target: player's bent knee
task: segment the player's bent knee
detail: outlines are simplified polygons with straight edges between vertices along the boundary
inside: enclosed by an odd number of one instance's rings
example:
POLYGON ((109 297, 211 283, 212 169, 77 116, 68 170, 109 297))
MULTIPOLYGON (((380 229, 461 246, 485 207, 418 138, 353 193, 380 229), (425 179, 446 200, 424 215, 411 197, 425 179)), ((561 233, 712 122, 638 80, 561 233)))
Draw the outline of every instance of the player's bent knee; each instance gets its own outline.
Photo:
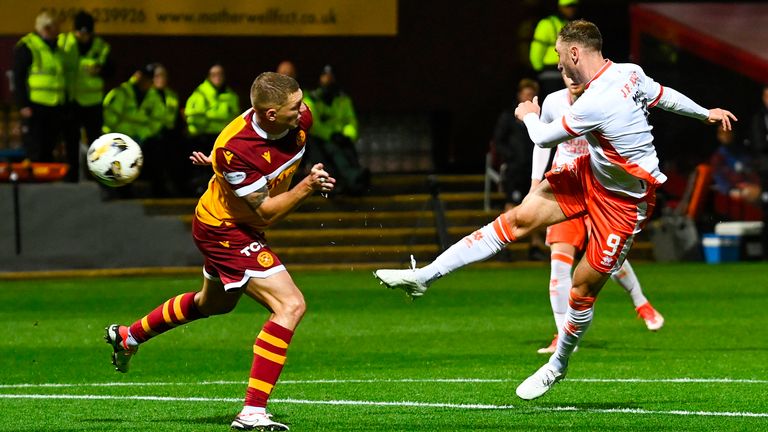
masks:
POLYGON ((297 298, 294 298, 285 304, 284 313, 295 320, 299 322, 306 312, 306 304, 302 296, 297 298))
POLYGON ((530 232, 530 215, 520 206, 508 211, 503 215, 506 219, 510 227, 512 227, 515 238, 520 238, 526 235, 530 232))

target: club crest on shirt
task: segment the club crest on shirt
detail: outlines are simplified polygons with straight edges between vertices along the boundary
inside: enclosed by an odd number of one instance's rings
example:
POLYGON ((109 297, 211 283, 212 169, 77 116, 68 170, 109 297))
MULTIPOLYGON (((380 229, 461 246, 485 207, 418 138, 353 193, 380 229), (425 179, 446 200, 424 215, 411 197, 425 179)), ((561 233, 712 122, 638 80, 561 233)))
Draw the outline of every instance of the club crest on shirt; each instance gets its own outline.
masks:
POLYGON ((257 260, 259 264, 266 268, 266 267, 270 267, 274 264, 274 260, 272 256, 269 252, 263 251, 257 256, 257 260))
POLYGON ((300 147, 304 146, 306 142, 306 134, 304 130, 299 130, 296 136, 296 144, 299 148, 300 147))

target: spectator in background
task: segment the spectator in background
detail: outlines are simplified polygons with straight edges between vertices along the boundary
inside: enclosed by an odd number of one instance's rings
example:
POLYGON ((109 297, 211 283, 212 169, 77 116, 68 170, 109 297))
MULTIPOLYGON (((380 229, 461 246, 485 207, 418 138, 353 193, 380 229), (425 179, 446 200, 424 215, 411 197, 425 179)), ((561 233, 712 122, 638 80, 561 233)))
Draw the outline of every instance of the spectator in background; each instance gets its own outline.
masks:
POLYGON ((755 203, 760 200, 760 179, 755 162, 744 144, 736 140, 733 131, 717 128, 717 139, 720 145, 710 159, 715 187, 718 192, 728 196, 732 199, 755 203))
POLYGON ((561 75, 557 68, 558 56, 555 50, 555 45, 559 32, 567 22, 575 19, 578 11, 579 0, 558 0, 558 13, 542 18, 536 25, 530 46, 529 57, 532 67, 538 74, 537 78, 543 95, 547 95, 562 88, 562 80, 561 75))
POLYGON ((74 16, 74 31, 58 35, 58 45, 64 56, 70 116, 66 125, 66 143, 67 161, 70 165, 70 170, 66 179, 77 182, 79 171, 81 139, 82 133, 81 129, 85 130, 86 143, 90 144, 102 133, 103 117, 104 79, 111 77, 114 70, 110 57, 110 46, 101 38, 94 34, 94 18, 86 12, 80 11, 74 16))
MULTIPOLYGON (((196 88, 186 102, 184 113, 186 120, 192 151, 198 151, 206 154, 210 154, 217 136, 233 118, 241 113, 238 95, 227 85, 225 71, 221 64, 214 64, 209 70, 206 80, 196 88)), ((198 195, 204 191, 210 178, 210 168, 194 166, 192 175, 190 176, 192 192, 198 195)))
POLYGON ((59 23, 51 13, 43 11, 36 18, 34 32, 29 33, 20 39, 14 50, 13 81, 14 99, 19 112, 22 124, 22 141, 28 158, 36 162, 54 162, 54 149, 63 137, 66 112, 66 83, 63 54, 57 43, 59 32, 59 23))
POLYGON ((763 244, 764 258, 768 260, 768 84, 762 90, 761 106, 757 113, 753 116, 751 128, 752 132, 751 143, 755 156, 758 168, 758 172, 762 181, 761 185, 763 192, 761 196, 763 216, 763 244))
POLYGON ((358 136, 358 124, 352 100, 338 85, 331 65, 325 65, 319 77, 319 87, 305 95, 304 101, 312 113, 314 121, 313 126, 310 130, 310 142, 307 149, 306 163, 310 166, 321 161, 337 180, 336 190, 340 194, 361 195, 367 191, 370 183, 370 171, 361 166, 355 146, 358 136))
POLYGON ((525 78, 520 81, 517 88, 516 99, 510 107, 501 113, 494 130, 493 139, 497 152, 506 166, 502 180, 502 186, 506 196, 507 209, 519 204, 530 189, 531 156, 534 145, 528 135, 525 125, 515 118, 514 111, 518 104, 525 101, 532 101, 539 91, 539 84, 534 80, 525 78))
MULTIPOLYGON (((535 80, 524 78, 518 84, 515 103, 500 115, 495 128, 493 138, 497 153, 501 158, 506 167, 502 173, 502 188, 505 194, 505 212, 520 204, 530 188, 531 156, 534 146, 524 124, 515 117, 514 110, 517 105, 525 101, 532 101, 539 91, 539 85, 535 80)), ((530 239, 529 259, 537 262, 548 258, 543 231, 539 230, 532 233, 530 239)))
POLYGON ((166 68, 161 63, 154 63, 153 87, 162 100, 165 108, 165 113, 163 117, 162 128, 164 133, 176 130, 178 125, 179 106, 179 101, 178 94, 168 86, 168 73, 166 68))
POLYGON ((285 60, 278 64, 276 71, 277 73, 288 76, 292 78, 297 79, 297 71, 294 63, 288 60, 285 60))
POLYGON ((141 146, 144 157, 144 165, 141 175, 152 183, 152 190, 154 195, 161 196, 166 194, 165 185, 163 179, 163 169, 164 159, 167 155, 167 149, 159 138, 163 127, 163 122, 166 116, 166 107, 159 93, 153 89, 153 82, 156 64, 149 64, 135 72, 128 81, 113 89, 107 94, 104 100, 104 124, 102 129, 104 133, 117 132, 128 135, 138 142, 141 146))
POLYGON ((180 129, 181 124, 178 120, 180 109, 178 94, 168 86, 168 72, 164 65, 157 63, 152 65, 154 70, 153 75, 153 89, 163 102, 164 112, 161 130, 157 138, 163 151, 166 162, 166 168, 163 172, 164 176, 163 184, 171 194, 181 194, 186 186, 185 182, 188 165, 186 158, 189 149, 184 145, 184 138, 180 129))

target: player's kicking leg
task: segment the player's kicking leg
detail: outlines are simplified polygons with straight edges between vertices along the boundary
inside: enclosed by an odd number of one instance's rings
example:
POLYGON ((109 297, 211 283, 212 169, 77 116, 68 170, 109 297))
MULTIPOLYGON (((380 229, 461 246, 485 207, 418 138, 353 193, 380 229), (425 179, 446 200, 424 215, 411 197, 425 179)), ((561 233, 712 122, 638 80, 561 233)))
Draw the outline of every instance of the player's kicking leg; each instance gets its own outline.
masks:
POLYGON ((266 411, 268 399, 282 371, 286 358, 287 350, 295 330, 303 316, 306 308, 303 296, 287 271, 282 271, 265 278, 251 278, 246 287, 246 294, 255 299, 272 312, 269 318, 256 338, 253 347, 254 356, 246 393, 244 407, 231 424, 232 428, 239 430, 283 431, 289 429, 286 425, 273 421, 266 411))
POLYGON ((236 305, 240 295, 239 293, 225 293, 220 281, 204 279, 202 290, 198 293, 192 292, 178 295, 168 300, 129 326, 113 324, 105 328, 105 340, 113 347, 112 362, 117 371, 125 373, 128 369, 130 360, 137 352, 140 344, 156 336, 185 323, 212 315, 227 313, 236 305))
POLYGON ((407 270, 379 269, 373 273, 388 288, 398 288, 404 290, 411 298, 421 297, 432 282, 465 265, 487 259, 498 253, 505 245, 529 234, 534 229, 562 221, 566 218, 556 200, 548 182, 545 180, 525 198, 521 205, 502 214, 491 223, 472 233, 453 245, 440 255, 430 264, 422 268, 407 270))
POLYGON ((612 274, 611 279, 618 283, 627 293, 631 298, 639 317, 643 319, 648 330, 655 331, 659 330, 664 324, 664 318, 650 303, 644 294, 639 281, 633 269, 628 260, 626 260, 620 270, 612 274))
POLYGON ((516 394, 523 399, 528 400, 540 397, 566 376, 569 359, 591 323, 594 312, 593 306, 598 293, 609 277, 607 273, 601 273, 591 267, 585 258, 578 265, 574 274, 565 323, 560 329, 556 350, 547 363, 519 385, 516 390, 516 394))

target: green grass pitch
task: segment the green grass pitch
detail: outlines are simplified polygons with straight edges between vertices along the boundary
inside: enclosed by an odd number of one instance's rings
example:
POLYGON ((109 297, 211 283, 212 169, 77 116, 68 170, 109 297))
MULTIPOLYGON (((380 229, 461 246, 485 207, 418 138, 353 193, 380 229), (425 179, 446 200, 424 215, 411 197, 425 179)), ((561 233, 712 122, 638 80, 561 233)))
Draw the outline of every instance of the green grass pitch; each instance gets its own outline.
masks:
MULTIPOLYGON (((294 431, 379 431, 552 430, 687 431, 768 430, 768 339, 764 327, 768 305, 768 263, 710 266, 703 264, 637 264, 635 268, 650 300, 668 320, 663 330, 651 334, 635 316, 629 297, 610 281, 597 302, 594 322, 570 364, 569 376, 541 399, 525 403, 514 395, 515 386, 547 360, 534 351, 551 339, 553 327, 548 297, 548 268, 463 269, 435 283, 425 297, 414 302, 379 285, 368 271, 295 273, 294 278, 305 294, 309 310, 290 347, 286 368, 272 396, 270 411, 294 431)), ((251 345, 267 313, 246 297, 231 314, 198 321, 159 337, 142 346, 127 375, 116 373, 108 361, 110 349, 102 340, 104 326, 113 322, 130 323, 175 294, 199 289, 199 278, 131 278, 0 282, 0 431, 224 431, 239 410, 252 358, 251 345)))

